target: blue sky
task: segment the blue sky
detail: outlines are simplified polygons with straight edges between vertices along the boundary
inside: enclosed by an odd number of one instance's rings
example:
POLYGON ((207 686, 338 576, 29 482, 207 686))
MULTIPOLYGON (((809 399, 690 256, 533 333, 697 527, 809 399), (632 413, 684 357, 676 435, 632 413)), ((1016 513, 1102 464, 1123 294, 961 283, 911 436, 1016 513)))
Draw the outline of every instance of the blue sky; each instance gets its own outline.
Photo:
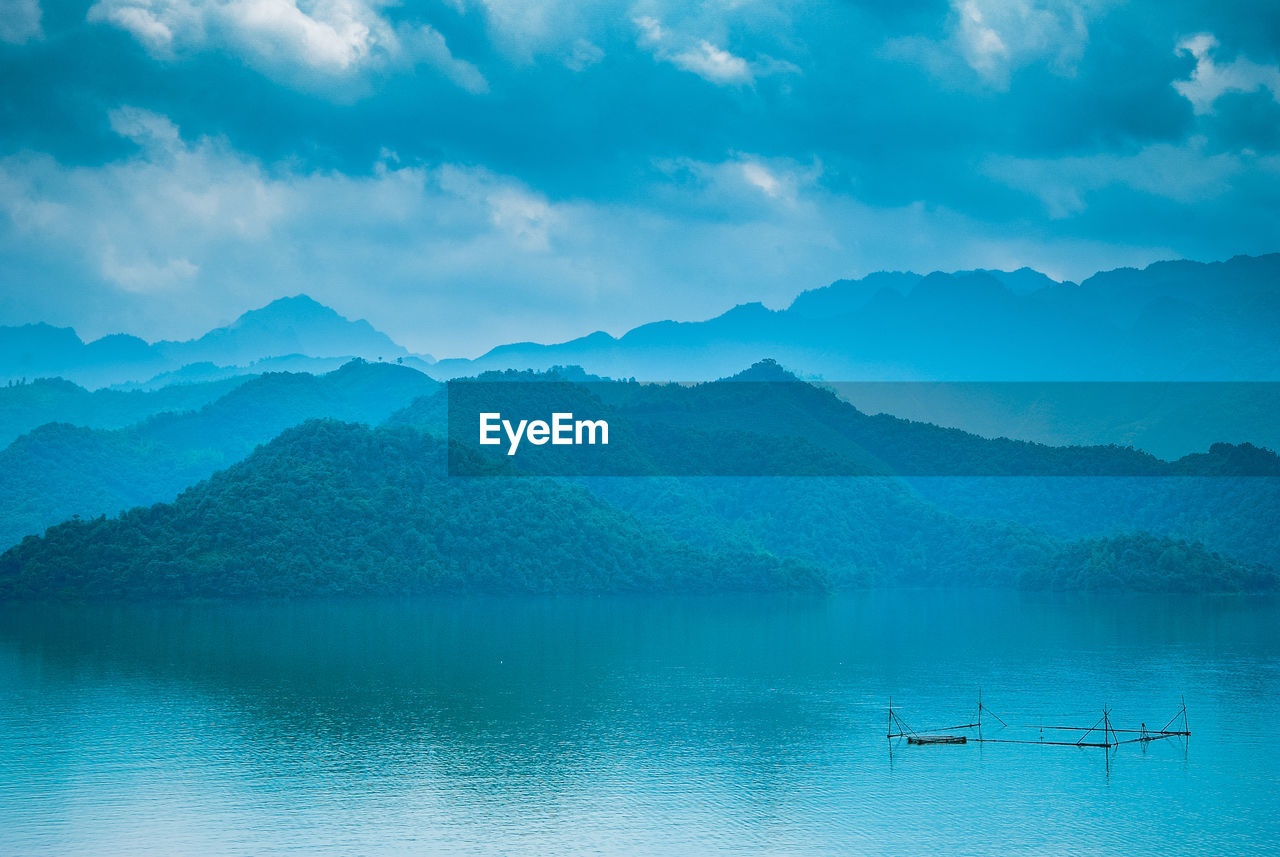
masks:
POLYGON ((1243 1, 1118 3, 1101 0, 907 0, 861 3, 725 2, 442 2, 393 4, 374 0, 0 0, 0 324, 47 320, 93 337, 121 330, 151 339, 190 337, 278 296, 303 292, 436 356, 470 356, 512 339, 558 340, 600 329, 615 333, 658 318, 697 319, 753 299, 781 308, 800 290, 882 269, 1038 268, 1060 279, 1177 256, 1206 260, 1280 250, 1280 7, 1243 1))

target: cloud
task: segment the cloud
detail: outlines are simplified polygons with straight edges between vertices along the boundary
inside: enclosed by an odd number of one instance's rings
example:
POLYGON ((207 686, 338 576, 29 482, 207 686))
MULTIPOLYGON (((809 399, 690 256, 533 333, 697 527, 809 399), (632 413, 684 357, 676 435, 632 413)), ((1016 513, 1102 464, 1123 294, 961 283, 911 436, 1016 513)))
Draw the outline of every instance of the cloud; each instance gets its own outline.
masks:
MULTIPOLYGON (((1015 247, 959 213, 915 203, 891 208, 870 206, 823 188, 820 164, 737 153, 722 161, 683 160, 658 165, 647 186, 626 203, 550 198, 516 178, 471 165, 405 163, 388 151, 363 175, 298 170, 292 163, 265 163, 235 150, 222 137, 189 137, 167 117, 129 106, 110 113, 111 128, 135 147, 132 154, 96 167, 67 164, 34 152, 0 158, 0 255, 9 271, 22 266, 59 272, 44 288, 23 293, 22 306, 35 317, 73 324, 87 337, 125 329, 155 338, 190 336, 277 296, 304 291, 348 314, 365 317, 411 347, 439 354, 475 354, 503 341, 564 339, 601 327, 617 333, 656 317, 701 318, 751 298, 785 306, 799 289, 879 267, 974 266, 1000 249, 1002 259, 1015 247), (971 255, 980 235, 985 255, 971 255)), ((1026 262, 1070 258, 1062 248, 1055 255, 1023 253, 1026 262)))
POLYGON ((61 253, 72 254, 104 281, 130 292, 166 290, 192 282, 201 267, 190 259, 220 251, 230 244, 263 241, 284 209, 283 193, 258 166, 231 153, 222 141, 203 139, 191 144, 182 142, 177 128, 163 116, 128 107, 112 111, 109 124, 117 133, 139 146, 138 155, 102 169, 66 167, 43 155, 19 154, 0 159, 0 182, 6 198, 0 209, 8 213, 22 243, 47 241, 61 253))
POLYGON ((408 54, 442 72, 444 76, 466 91, 473 94, 486 94, 489 90, 489 84, 483 74, 472 64, 454 57, 446 43, 444 36, 432 28, 426 25, 401 31, 401 42, 406 46, 408 54))
POLYGON ((309 14, 289 0, 233 0, 223 3, 200 0, 98 0, 88 11, 87 20, 112 24, 130 33, 155 54, 169 59, 176 50, 203 48, 207 42, 220 36, 258 61, 287 59, 327 73, 343 73, 369 60, 375 54, 393 47, 395 34, 373 9, 358 2, 331 2, 316 4, 309 14))
POLYGON ((427 24, 393 24, 379 12, 381 3, 362 0, 321 0, 301 8, 296 0, 98 0, 87 13, 88 21, 108 24, 129 32, 157 58, 172 59, 181 53, 223 47, 243 57, 260 70, 294 83, 346 79, 362 72, 423 62, 436 68, 460 86, 472 92, 487 92, 487 82, 474 66, 453 56, 442 35, 427 24))
POLYGON ((101 271, 105 277, 126 291, 144 293, 166 290, 192 282, 199 272, 199 268, 184 258, 170 258, 162 262, 157 262, 147 258, 136 258, 127 263, 122 263, 114 246, 109 245, 104 248, 101 264, 101 271))
MULTIPOLYGON (((0 254, 7 259, 57 260, 81 272, 65 293, 29 296, 68 305, 113 304, 116 312, 79 326, 90 335, 111 332, 120 322, 121 307, 144 307, 153 318, 182 319, 186 329, 158 335, 189 335, 224 319, 227 306, 250 307, 284 294, 305 291, 339 306, 358 293, 370 299, 352 312, 378 314, 402 337, 425 347, 424 334, 394 323, 403 303, 437 308, 459 294, 471 314, 495 297, 494 288, 519 289, 532 278, 538 285, 536 303, 553 304, 585 286, 557 253, 564 237, 590 226, 517 181, 477 167, 403 165, 388 151, 368 175, 357 177, 334 172, 297 172, 288 164, 266 165, 231 148, 224 138, 187 139, 167 117, 125 106, 110 113, 110 127, 137 147, 133 155, 98 167, 72 166, 33 152, 0 158, 0 254)), ((470 326, 458 324, 457 336, 476 337, 482 314, 470 326)), ((447 334, 435 344, 462 349, 465 343, 447 334)))
POLYGON ((38 0, 0 0, 0 41, 12 44, 22 44, 43 37, 41 24, 42 12, 38 0))
POLYGON ((440 189, 459 199, 467 200, 485 210, 488 222, 493 229, 506 236, 523 251, 544 252, 551 250, 552 233, 560 224, 555 211, 545 198, 518 184, 482 169, 445 165, 435 171, 435 177, 440 189))
POLYGON ((983 5, 975 0, 961 0, 952 4, 959 19, 958 30, 959 42, 963 55, 970 66, 982 76, 992 78, 1004 74, 1010 51, 1004 40, 997 31, 988 21, 983 5))
POLYGON ((176 125, 166 117, 141 109, 129 106, 125 106, 111 111, 108 116, 109 124, 114 133, 133 142, 146 149, 174 152, 182 148, 179 131, 176 125))
POLYGON ((1229 63, 1219 65, 1213 56, 1219 45, 1218 41, 1211 33, 1201 33, 1183 39, 1178 44, 1176 51, 1194 56, 1196 64, 1188 79, 1175 81, 1172 86, 1191 102, 1197 115, 1211 113, 1218 98, 1228 92, 1253 92, 1267 89, 1276 101, 1280 103, 1280 67, 1259 64, 1240 56, 1229 63))
POLYGON ((449 0, 461 15, 481 19, 489 43, 505 62, 518 68, 531 66, 547 58, 574 71, 581 71, 602 59, 608 43, 612 41, 610 27, 612 23, 626 21, 624 4, 618 0, 449 0))
POLYGON ((886 56, 920 63, 936 77, 952 82, 965 66, 985 85, 1001 90, 1007 89, 1013 72, 1027 65, 1043 63, 1058 75, 1073 76, 1089 42, 1088 21, 1104 3, 1075 0, 950 0, 949 32, 944 39, 933 39, 913 34, 891 38, 882 49, 886 56))
POLYGON ((606 54, 600 47, 585 39, 579 38, 574 41, 570 55, 564 60, 564 64, 572 71, 579 72, 601 61, 606 54))
POLYGON ((1211 154, 1205 151, 1205 139, 1198 136, 1184 145, 1155 144, 1130 155, 1103 154, 1053 159, 1028 159, 993 156, 984 161, 983 171, 993 178, 1038 197, 1052 218, 1074 217, 1087 209, 1090 195, 1112 187, 1120 187, 1187 205, 1196 205, 1228 193, 1256 167, 1280 176, 1280 159, 1251 159, 1228 153, 1211 154))
POLYGON ((758 188, 767 196, 775 199, 781 194, 783 186, 781 181, 763 165, 756 162, 749 162, 742 165, 743 176, 751 184, 758 188))
MULTIPOLYGON (((821 188, 822 164, 816 160, 806 164, 787 158, 772 158, 750 153, 732 153, 728 159, 713 162, 686 158, 658 159, 654 165, 662 179, 654 187, 648 204, 674 216, 741 224, 780 217, 795 218, 806 212, 816 226, 818 219, 813 206, 829 195, 821 188)), ((827 232, 821 228, 815 230, 815 234, 827 232)))
POLYGON ((754 62, 750 62, 702 38, 692 40, 663 26, 662 22, 654 16, 642 15, 634 18, 633 22, 640 33, 636 44, 650 50, 655 58, 698 76, 711 83, 723 86, 752 86, 758 77, 781 73, 797 73, 801 70, 793 64, 762 55, 754 62))
POLYGON ((1257 70, 1275 66, 1275 38, 1240 6, 1207 0, 1178 4, 1073 0, 812 4, 783 0, 683 4, 667 0, 480 0, 398 5, 372 0, 93 0, 93 26, 46 6, 39 44, 0 47, 15 85, 0 88, 0 324, 46 319, 97 333, 126 329, 153 336, 191 335, 278 295, 304 291, 432 353, 470 353, 505 340, 564 338, 600 327, 615 332, 657 317, 702 318, 747 299, 783 305, 801 288, 881 268, 1043 267, 1073 279, 1101 268, 1181 255, 1207 259, 1278 249, 1280 182, 1274 160, 1280 103, 1257 70), (1222 43, 1173 47, 1203 29, 1222 43))
POLYGON ((643 45, 650 46, 657 46, 662 44, 667 35, 660 22, 656 17, 646 15, 637 17, 633 20, 640 32, 639 42, 643 45))
POLYGON ((749 85, 755 81, 750 67, 747 61, 713 45, 705 40, 699 40, 697 46, 675 54, 670 57, 670 62, 680 68, 698 75, 711 82, 724 85, 749 85))

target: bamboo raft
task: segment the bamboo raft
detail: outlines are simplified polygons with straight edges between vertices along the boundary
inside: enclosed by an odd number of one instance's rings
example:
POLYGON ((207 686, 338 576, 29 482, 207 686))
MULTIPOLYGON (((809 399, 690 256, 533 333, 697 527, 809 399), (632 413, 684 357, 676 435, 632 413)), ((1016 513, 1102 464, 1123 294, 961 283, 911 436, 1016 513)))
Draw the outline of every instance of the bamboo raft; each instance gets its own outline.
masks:
POLYGON ((905 738, 910 745, 949 745, 974 743, 1029 744, 1109 749, 1132 743, 1146 744, 1158 740, 1190 736, 1185 700, 1176 714, 1160 729, 1148 729, 1144 723, 1138 728, 1116 728, 1112 723, 1110 707, 1104 707, 1101 717, 1091 726, 1028 724, 1009 724, 984 705, 979 691, 976 719, 970 723, 922 729, 911 728, 896 712, 890 697, 888 713, 889 730, 886 737, 890 740, 905 738), (995 735, 983 733, 983 714, 999 723, 997 728, 988 720, 988 729, 996 728, 995 735), (975 729, 977 734, 955 734, 975 729), (1035 736, 1028 736, 1026 730, 1035 730, 1035 736))
POLYGON ((946 735, 911 735, 907 737, 908 743, 921 745, 932 744, 965 744, 967 741, 967 736, 946 735))

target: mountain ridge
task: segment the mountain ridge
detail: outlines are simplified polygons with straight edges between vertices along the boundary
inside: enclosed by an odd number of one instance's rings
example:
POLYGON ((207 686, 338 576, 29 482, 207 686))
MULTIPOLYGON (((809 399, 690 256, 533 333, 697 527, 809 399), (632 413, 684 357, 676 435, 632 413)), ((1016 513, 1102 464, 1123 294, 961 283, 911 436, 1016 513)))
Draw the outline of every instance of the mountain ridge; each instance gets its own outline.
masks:
POLYGON ((1280 334, 1280 253, 1208 263, 1176 260, 1098 273, 1080 283, 1060 282, 1024 268, 1008 273, 981 269, 948 273, 880 272, 802 292, 785 308, 773 311, 756 302, 743 303, 705 321, 658 321, 639 325, 616 337, 601 331, 559 343, 513 343, 499 346, 474 359, 442 359, 432 368, 437 377, 454 377, 497 368, 542 369, 573 362, 596 374, 652 380, 711 380, 767 352, 807 377, 842 380, 1280 380, 1280 361, 1271 345, 1280 334))
POLYGON ((229 324, 217 327, 196 338, 182 341, 160 339, 151 343, 133 335, 117 333, 86 342, 70 327, 62 328, 41 322, 17 326, 0 326, 0 382, 43 377, 62 377, 88 387, 139 383, 193 366, 211 364, 217 377, 230 377, 233 368, 298 356, 316 359, 410 360, 426 366, 434 360, 428 355, 413 355, 363 319, 351 320, 304 294, 275 299, 264 306, 244 312, 229 324))
MULTIPOLYGON (((169 499, 217 470, 232 465, 285 430, 308 419, 325 417, 377 424, 421 395, 436 389, 439 384, 416 370, 393 364, 352 361, 333 372, 320 376, 303 373, 269 373, 232 385, 210 401, 189 398, 178 402, 196 407, 151 414, 139 422, 115 429, 95 429, 55 422, 25 432, 0 452, 0 547, 78 514, 85 518, 169 499)), ((225 385, 213 384, 204 393, 221 391, 225 385)))
POLYGON ((903 487, 880 479, 557 480, 497 478, 451 479, 444 468, 445 441, 404 425, 373 429, 330 420, 314 420, 288 430, 244 460, 183 492, 174 502, 132 509, 117 518, 67 521, 0 554, 0 599, 145 599, 491 592, 538 592, 812 590, 879 585, 977 586, 1168 591, 1263 591, 1278 587, 1274 569, 1221 556, 1192 541, 1137 533, 1065 544, 1021 526, 961 519, 914 499, 903 487))
POLYGON ((1008 271, 979 268, 948 273, 878 272, 800 292, 785 308, 773 310, 758 302, 743 302, 711 318, 691 321, 657 320, 634 326, 617 337, 601 330, 557 343, 526 341, 501 344, 474 358, 435 358, 412 354, 361 318, 353 321, 303 294, 277 299, 193 340, 148 342, 127 334, 114 334, 86 343, 71 329, 40 323, 0 328, 0 380, 55 375, 93 386, 146 381, 194 364, 213 363, 226 377, 230 368, 281 357, 395 359, 426 367, 441 380, 505 368, 545 370, 553 365, 577 364, 593 374, 651 380, 712 380, 769 353, 807 377, 840 380, 1280 380, 1280 357, 1272 346, 1280 336, 1280 252, 1211 262, 1172 260, 1099 272, 1078 283, 1060 282, 1026 267, 1008 271))

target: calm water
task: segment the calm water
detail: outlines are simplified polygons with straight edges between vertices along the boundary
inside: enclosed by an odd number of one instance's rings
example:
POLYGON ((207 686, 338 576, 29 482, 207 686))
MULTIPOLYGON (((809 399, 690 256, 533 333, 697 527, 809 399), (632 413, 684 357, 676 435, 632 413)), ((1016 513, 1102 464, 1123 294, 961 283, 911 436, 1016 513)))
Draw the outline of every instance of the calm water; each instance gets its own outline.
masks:
POLYGON ((383 603, 125 608, 0 607, 0 854, 705 854, 1250 854, 1280 849, 1280 606, 1275 601, 1035 597, 997 594, 879 593, 819 600, 733 599, 460 600, 412 605, 383 603), (885 737, 887 697, 915 725, 968 722, 980 684, 989 707, 1009 722, 1031 723, 1042 717, 1091 724, 1109 704, 1119 725, 1163 725, 1186 696, 1193 737, 1107 751, 998 744, 891 748, 885 737))

